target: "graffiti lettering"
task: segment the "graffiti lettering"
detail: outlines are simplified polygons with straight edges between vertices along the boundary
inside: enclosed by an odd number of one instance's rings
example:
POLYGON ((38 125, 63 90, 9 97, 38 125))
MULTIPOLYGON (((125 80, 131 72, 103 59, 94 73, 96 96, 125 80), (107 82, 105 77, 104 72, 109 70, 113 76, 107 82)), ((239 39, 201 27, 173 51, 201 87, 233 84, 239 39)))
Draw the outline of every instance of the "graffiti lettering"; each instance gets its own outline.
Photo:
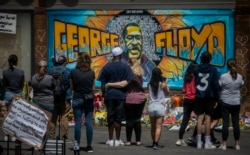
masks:
POLYGON ((219 66, 224 66, 225 46, 225 27, 224 23, 220 22, 214 22, 216 23, 205 24, 199 32, 193 27, 182 28, 177 30, 177 33, 173 30, 169 30, 155 33, 156 53, 159 54, 177 57, 181 59, 192 60, 196 60, 198 55, 202 48, 206 47, 208 51, 212 53, 213 59, 213 64, 219 66))
MULTIPOLYGON (((111 50, 111 48, 118 45, 119 36, 116 34, 109 33, 102 31, 81 26, 75 24, 71 24, 58 21, 54 21, 55 41, 55 54, 60 54, 64 53, 71 54, 72 57, 77 57, 78 53, 86 52, 90 53, 90 57, 95 57, 99 55, 104 55, 108 54, 111 50)), ((71 62, 75 60, 69 60, 71 62)))

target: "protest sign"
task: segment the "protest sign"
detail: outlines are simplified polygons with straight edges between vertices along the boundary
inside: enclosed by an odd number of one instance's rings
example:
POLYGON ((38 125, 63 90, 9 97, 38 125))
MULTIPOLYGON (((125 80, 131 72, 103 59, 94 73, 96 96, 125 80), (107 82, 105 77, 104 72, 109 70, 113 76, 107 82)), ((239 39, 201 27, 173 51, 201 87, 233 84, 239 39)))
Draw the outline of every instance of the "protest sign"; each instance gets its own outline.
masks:
POLYGON ((37 107, 29 103, 26 100, 19 98, 13 100, 11 105, 10 106, 8 115, 6 117, 3 122, 2 126, 2 130, 6 133, 10 135, 14 136, 19 140, 38 149, 39 149, 43 148, 45 136, 48 128, 49 119, 45 112, 37 107))
POLYGON ((0 33, 7 33, 16 34, 16 29, 17 15, 15 14, 0 13, 0 33))

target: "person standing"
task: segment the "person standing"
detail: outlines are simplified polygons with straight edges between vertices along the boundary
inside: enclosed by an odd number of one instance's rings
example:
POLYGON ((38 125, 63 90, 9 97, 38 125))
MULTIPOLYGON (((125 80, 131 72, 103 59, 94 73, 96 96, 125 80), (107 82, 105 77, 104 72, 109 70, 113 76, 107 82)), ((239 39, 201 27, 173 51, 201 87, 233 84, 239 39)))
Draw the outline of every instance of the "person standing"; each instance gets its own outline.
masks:
MULTIPOLYGON (((133 129, 135 134, 136 145, 139 146, 141 145, 141 120, 142 114, 145 104, 146 100, 145 98, 145 101, 144 101, 140 103, 129 103, 126 101, 125 107, 126 127, 126 134, 127 142, 124 144, 128 146, 131 145, 131 141, 133 129)), ((128 84, 127 89, 127 93, 139 92, 144 93, 144 90, 142 86, 143 82, 143 73, 144 75, 143 69, 140 64, 140 62, 138 59, 134 58, 130 58, 129 60, 130 66, 132 70, 135 75, 135 79, 134 79, 128 84)))
POLYGON ((212 149, 217 148, 211 142, 210 132, 211 126, 211 116, 213 113, 215 102, 218 101, 219 97, 219 86, 218 81, 219 75, 215 67, 214 67, 210 64, 211 58, 211 54, 208 52, 204 52, 201 56, 201 64, 198 65, 194 70, 195 81, 196 89, 195 103, 196 103, 195 107, 195 111, 198 117, 197 124, 197 149, 201 149, 203 144, 201 138, 202 130, 202 126, 204 118, 205 116, 205 143, 204 148, 207 149, 212 149))
POLYGON ((153 145, 152 146, 154 150, 160 149, 161 148, 159 144, 158 143, 160 139, 161 133, 162 125, 166 110, 165 95, 166 95, 170 92, 169 91, 168 85, 162 76, 162 73, 160 69, 156 67, 152 70, 152 76, 150 80, 148 85, 149 95, 148 116, 149 114, 151 125, 151 135, 153 143, 153 145))
POLYGON ((105 65, 102 70, 98 80, 101 81, 102 89, 102 93, 104 97, 104 103, 107 109, 107 113, 108 129, 109 138, 106 143, 107 145, 112 146, 116 145, 114 146, 124 145, 124 144, 120 138, 121 130, 121 122, 123 118, 124 114, 124 110, 126 93, 126 88, 125 88, 129 82, 135 78, 135 76, 130 67, 126 64, 121 61, 123 51, 121 47, 114 47, 112 50, 113 60, 105 65), (111 83, 120 82, 120 84, 118 88, 114 87, 108 85, 109 81, 111 83), (115 129, 116 135, 115 133, 116 139, 117 140, 113 140, 113 133, 115 129))
MULTIPOLYGON (((126 100, 125 108, 126 128, 126 134, 127 142, 123 145, 129 146, 132 144, 131 141, 133 131, 134 129, 135 135, 136 145, 139 146, 141 145, 141 120, 142 114, 146 100, 146 95, 144 101, 137 101, 133 98, 131 102, 126 100)), ((127 85, 126 90, 127 88, 127 93, 142 93, 144 96, 144 90, 142 86, 143 80, 143 73, 144 73, 139 60, 135 58, 130 58, 129 60, 129 64, 132 70, 135 75, 135 79, 131 80, 131 82, 127 85)), ((117 83, 107 83, 108 88, 109 87, 114 87, 119 88, 120 84, 120 82, 115 82, 117 83)), ((121 81, 125 83, 127 81, 121 81)))
MULTIPOLYGON (((92 120, 93 116, 94 106, 94 88, 95 74, 93 70, 91 68, 91 59, 89 55, 85 53, 86 54, 79 55, 75 69, 71 71, 70 78, 70 86, 73 92, 73 96, 72 105, 74 116, 75 121, 74 136, 78 146, 80 145, 81 137, 82 116, 85 115, 86 136, 87 138, 87 152, 93 152, 92 144, 93 130, 92 120)), ((79 149, 79 147, 76 148, 79 149)))
POLYGON ((18 57, 17 56, 13 54, 8 57, 9 68, 3 70, 3 83, 5 87, 5 91, 4 100, 7 107, 9 106, 14 96, 19 96, 20 98, 22 94, 22 90, 24 85, 24 71, 20 68, 17 67, 18 59, 18 57))
MULTIPOLYGON (((14 54, 13 54, 8 57, 8 62, 9 66, 8 68, 3 70, 3 85, 5 86, 4 102, 2 106, 5 106, 7 110, 8 109, 12 101, 15 96, 21 97, 22 95, 22 91, 24 84, 24 73, 23 69, 17 67, 18 59, 18 57, 14 54)), ((8 138, 6 135, 4 138, 7 142, 8 138)), ((15 139, 13 136, 10 140, 15 141, 15 139)))
POLYGON ((56 127, 59 122, 59 134, 57 138, 58 139, 62 139, 66 141, 67 142, 69 141, 68 136, 68 123, 69 125, 68 118, 69 113, 70 115, 71 109, 71 104, 70 106, 72 96, 72 92, 70 88, 70 72, 71 72, 66 66, 67 62, 67 58, 63 55, 60 55, 54 65, 55 65, 49 72, 50 75, 54 76, 55 73, 56 75, 61 76, 60 83, 61 91, 60 95, 56 95, 54 92, 54 107, 55 105, 54 111, 53 111, 51 120, 52 124, 50 132, 50 137, 51 139, 55 139, 56 127))
POLYGON ((227 141, 229 134, 229 127, 230 115, 232 121, 234 137, 235 142, 234 147, 236 150, 240 150, 240 146, 239 142, 240 136, 239 119, 240 107, 240 98, 241 100, 240 89, 241 87, 244 83, 243 78, 238 72, 237 73, 235 60, 232 59, 228 60, 227 65, 229 71, 226 73, 222 74, 219 80, 219 83, 221 88, 220 99, 220 103, 222 115, 223 120, 222 135, 223 142, 220 148, 225 151, 227 147, 227 141))
POLYGON ((193 62, 191 62, 191 63, 187 69, 187 70, 184 77, 183 91, 184 95, 183 108, 183 118, 180 126, 179 133, 179 138, 176 142, 176 145, 181 146, 187 146, 186 142, 184 141, 183 136, 184 134, 190 118, 191 113, 194 109, 195 105, 194 99, 195 101, 195 96, 196 90, 194 76, 193 72, 195 67, 197 67, 197 63, 193 62))
MULTIPOLYGON (((30 84, 33 90, 33 103, 35 104, 46 111, 46 113, 48 112, 53 113, 54 109, 54 100, 53 91, 55 87, 55 82, 53 77, 47 73, 47 62, 43 60, 40 60, 38 64, 38 72, 36 73, 32 76, 30 84)), ((51 127, 51 124, 50 125, 51 127)))

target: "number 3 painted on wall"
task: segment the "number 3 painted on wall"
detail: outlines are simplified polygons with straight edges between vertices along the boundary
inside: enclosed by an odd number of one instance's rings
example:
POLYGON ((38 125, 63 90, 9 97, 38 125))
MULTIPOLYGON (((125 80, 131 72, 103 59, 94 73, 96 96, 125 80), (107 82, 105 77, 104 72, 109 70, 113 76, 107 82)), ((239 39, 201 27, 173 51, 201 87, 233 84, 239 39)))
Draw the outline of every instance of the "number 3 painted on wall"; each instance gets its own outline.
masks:
POLYGON ((209 73, 199 73, 198 76, 201 77, 201 81, 200 81, 203 85, 204 83, 204 86, 198 85, 197 84, 197 89, 201 91, 203 91, 207 89, 208 85, 208 80, 207 80, 209 77, 209 73))

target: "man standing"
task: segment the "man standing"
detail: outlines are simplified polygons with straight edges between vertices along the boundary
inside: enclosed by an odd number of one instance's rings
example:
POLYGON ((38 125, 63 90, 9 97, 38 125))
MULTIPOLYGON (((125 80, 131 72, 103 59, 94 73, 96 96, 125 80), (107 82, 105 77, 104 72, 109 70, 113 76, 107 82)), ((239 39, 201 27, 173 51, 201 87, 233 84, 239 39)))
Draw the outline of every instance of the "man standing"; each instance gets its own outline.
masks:
POLYGON ((110 146, 114 146, 124 145, 124 144, 120 138, 121 130, 121 122, 123 118, 124 114, 124 109, 126 93, 126 88, 125 88, 130 81, 135 78, 135 76, 129 66, 121 61, 123 51, 120 47, 116 47, 112 49, 113 60, 105 65, 102 70, 98 80, 101 81, 102 89, 102 93, 104 97, 104 102, 107 109, 107 116, 108 126, 109 140, 105 143, 110 146), (120 87, 121 88, 110 87, 111 85, 109 87, 109 82, 112 83, 117 82, 121 82, 120 87), (115 129, 116 135, 115 133, 116 139, 117 140, 113 140, 113 133, 115 129))
POLYGON ((65 56, 64 55, 60 55, 54 65, 56 66, 49 72, 53 77, 53 74, 57 73, 61 74, 61 85, 60 83, 62 93, 59 95, 54 94, 54 110, 52 115, 51 122, 52 126, 50 130, 50 137, 51 139, 55 139, 55 132, 58 120, 59 118, 59 136, 56 138, 61 139, 68 141, 68 116, 71 111, 70 101, 72 96, 72 93, 70 89, 70 70, 66 68, 67 60, 65 56))
POLYGON ((215 105, 215 101, 218 101, 219 95, 219 85, 218 81, 219 75, 215 67, 214 67, 210 64, 211 58, 211 54, 208 52, 203 52, 201 56, 201 64, 197 65, 199 66, 194 69, 195 83, 196 87, 195 104, 196 102, 195 111, 198 116, 197 127, 197 149, 201 149, 202 147, 201 135, 202 129, 202 125, 204 117, 205 115, 205 143, 204 148, 207 149, 213 149, 217 147, 213 145, 212 146, 210 134, 211 124, 211 115, 213 114, 213 110, 215 105))

